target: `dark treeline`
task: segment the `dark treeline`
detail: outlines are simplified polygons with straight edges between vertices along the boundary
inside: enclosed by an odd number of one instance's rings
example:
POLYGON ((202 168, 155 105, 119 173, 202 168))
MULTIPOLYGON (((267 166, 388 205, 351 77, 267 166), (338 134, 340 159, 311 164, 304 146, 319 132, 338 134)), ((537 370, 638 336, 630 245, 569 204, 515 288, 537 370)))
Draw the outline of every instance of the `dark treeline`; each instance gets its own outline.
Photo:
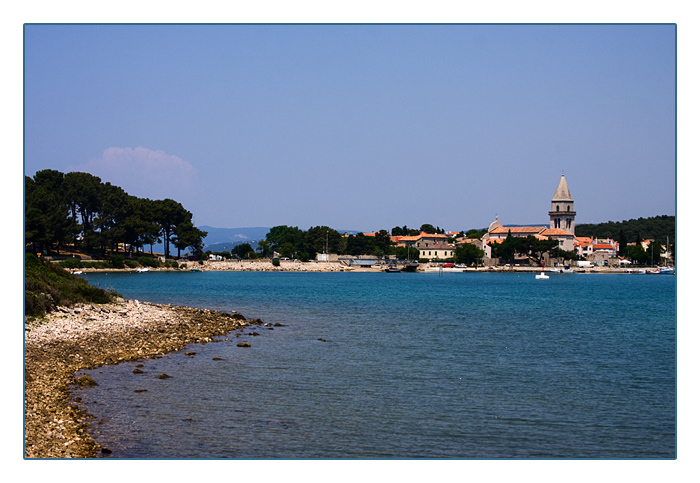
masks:
MULTIPOLYGON (((264 239, 258 241, 256 252, 248 243, 240 244, 230 251, 232 255, 239 258, 252 258, 256 257, 267 258, 276 255, 283 258, 297 259, 307 261, 315 258, 317 254, 326 253, 355 256, 362 255, 369 255, 380 257, 394 255, 398 258, 405 259, 417 259, 419 255, 418 249, 397 246, 390 238, 394 236, 385 230, 380 230, 372 236, 368 236, 362 233, 354 234, 344 234, 328 226, 319 226, 311 227, 305 231, 295 226, 280 225, 271 228, 264 239)), ((406 228, 406 232, 418 234, 421 230, 410 229, 406 228)), ((228 256, 228 252, 217 252, 216 254, 228 256)))
POLYGON ((173 199, 153 200, 128 195, 123 189, 88 173, 72 172, 66 174, 48 169, 37 172, 33 178, 25 176, 25 242, 27 249, 33 252, 43 251, 59 253, 70 245, 90 253, 100 253, 104 255, 110 250, 117 253, 121 244, 130 256, 134 252, 143 251, 143 247, 163 242, 165 247, 165 256, 169 258, 171 243, 177 248, 179 258, 182 250, 189 250, 195 254, 201 254, 203 239, 207 234, 194 226, 191 213, 173 199))
MULTIPOLYGON (((375 232, 373 236, 368 236, 362 233, 354 234, 342 234, 336 230, 327 226, 310 227, 306 232, 298 228, 284 225, 271 228, 265 239, 258 242, 258 255, 264 257, 272 256, 276 252, 280 257, 304 260, 314 259, 318 253, 331 253, 350 256, 367 255, 382 257, 394 255, 399 259, 417 260, 420 255, 419 250, 413 247, 398 246, 392 241, 391 236, 398 236, 417 235, 421 232, 432 233, 445 233, 439 227, 435 228, 431 225, 424 224, 418 229, 395 227, 390 234, 386 229, 375 232)), ((470 263, 483 256, 483 251, 476 249, 476 251, 470 250, 474 246, 459 247, 456 260, 470 263)), ((469 234, 477 236, 484 233, 480 230, 470 230, 469 234)), ((248 249, 248 256, 252 255, 248 249)), ((234 254, 241 256, 240 252, 234 254)))
MULTIPOLYGON (((281 257, 305 260, 313 259, 319 253, 333 253, 341 255, 372 255, 380 257, 391 255, 399 255, 398 248, 392 243, 390 234, 385 230, 381 230, 373 236, 366 236, 361 233, 354 235, 345 235, 327 226, 310 227, 306 232, 298 228, 283 225, 271 228, 265 239, 258 242, 258 249, 261 256, 269 256, 276 252, 281 257)), ((406 249, 402 247, 403 253, 405 259, 406 249)), ((417 249, 414 255, 417 256, 417 249)))
POLYGON ((663 215, 650 218, 643 218, 627 220, 620 222, 609 221, 605 223, 593 224, 577 224, 575 229, 576 231, 576 236, 585 237, 611 238, 620 241, 620 237, 632 242, 639 238, 643 240, 648 239, 653 239, 665 243, 667 236, 670 243, 675 243, 675 216, 663 215))
POLYGON ((643 218, 614 222, 610 221, 599 224, 582 224, 576 226, 576 235, 594 238, 611 238, 619 242, 619 254, 637 263, 646 264, 653 264, 659 262, 662 253, 667 253, 671 258, 675 259, 676 246, 675 241, 675 216, 664 215, 651 218, 643 218), (642 245, 643 240, 653 240, 646 249, 642 245))

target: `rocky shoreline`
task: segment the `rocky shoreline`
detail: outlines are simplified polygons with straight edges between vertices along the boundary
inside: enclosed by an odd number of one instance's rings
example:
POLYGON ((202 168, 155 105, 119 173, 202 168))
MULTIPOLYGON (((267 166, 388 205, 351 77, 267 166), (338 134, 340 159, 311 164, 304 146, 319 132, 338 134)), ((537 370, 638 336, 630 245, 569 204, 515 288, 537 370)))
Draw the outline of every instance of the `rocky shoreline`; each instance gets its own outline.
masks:
POLYGON ((89 376, 75 377, 77 372, 103 365, 155 357, 182 349, 186 344, 213 342, 214 338, 248 326, 262 324, 259 319, 247 320, 240 314, 119 299, 113 303, 101 305, 83 305, 70 308, 61 307, 41 319, 25 322, 25 458, 95 458, 100 452, 108 453, 110 449, 100 447, 87 433, 92 417, 71 400, 69 392, 71 385, 92 384, 89 376))
MULTIPOLYGON (((149 271, 249 271, 272 272, 384 272, 386 265, 363 266, 351 266, 343 262, 335 261, 315 261, 303 262, 296 260, 281 261, 277 267, 270 260, 261 259, 259 260, 231 260, 194 262, 190 261, 182 262, 179 268, 150 268, 149 271)), ((460 269, 454 268, 444 271, 471 273, 488 273, 527 272, 538 273, 542 271, 542 267, 536 266, 505 266, 496 266, 460 269)), ((612 267, 604 267, 582 268, 576 267, 572 270, 577 273, 625 273, 630 272, 630 268, 612 267)), ((123 269, 83 268, 81 272, 137 272, 137 270, 127 268, 123 269)), ((437 270, 441 263, 420 263, 416 272, 429 272, 437 270)), ((554 267, 548 266, 544 270, 548 272, 554 267)))

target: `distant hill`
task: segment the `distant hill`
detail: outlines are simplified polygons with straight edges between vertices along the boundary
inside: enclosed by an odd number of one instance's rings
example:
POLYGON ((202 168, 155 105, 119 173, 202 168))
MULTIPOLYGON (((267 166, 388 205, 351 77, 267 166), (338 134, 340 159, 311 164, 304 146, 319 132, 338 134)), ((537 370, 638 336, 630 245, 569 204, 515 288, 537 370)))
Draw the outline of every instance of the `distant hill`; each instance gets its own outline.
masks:
MULTIPOLYGON (((237 245, 243 243, 249 243, 255 249, 259 240, 264 239, 270 229, 265 227, 227 228, 219 228, 208 226, 199 226, 198 228, 209 233, 203 240, 204 251, 209 250, 213 252, 229 251, 237 245)), ((164 251, 164 243, 153 244, 153 252, 162 254, 164 251)), ((176 254, 178 250, 171 244, 171 253, 176 254)), ((144 250, 150 253, 150 246, 145 246, 144 250)))
POLYGON ((269 227, 228 228, 219 228, 208 226, 198 226, 199 229, 207 232, 204 242, 205 246, 216 243, 257 241, 265 238, 270 229, 269 227))
POLYGON ((255 250, 258 241, 265 238, 270 229, 269 227, 222 228, 207 226, 198 226, 199 229, 207 232, 207 236, 203 239, 204 251, 209 250, 213 252, 230 251, 236 246, 242 243, 249 243, 255 250))

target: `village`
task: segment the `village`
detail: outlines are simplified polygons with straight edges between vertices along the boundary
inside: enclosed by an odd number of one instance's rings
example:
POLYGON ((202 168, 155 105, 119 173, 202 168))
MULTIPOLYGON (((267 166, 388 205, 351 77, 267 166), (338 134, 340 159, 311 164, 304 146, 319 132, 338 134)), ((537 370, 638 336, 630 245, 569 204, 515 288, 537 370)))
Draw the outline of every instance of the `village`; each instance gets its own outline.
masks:
MULTIPOLYGON (((602 270, 614 272, 659 273, 658 267, 637 267, 633 261, 621 256, 619 242, 609 238, 595 238, 575 235, 575 218, 574 201, 563 173, 551 201, 550 226, 536 226, 504 225, 496 218, 480 238, 461 237, 462 232, 430 233, 423 231, 416 235, 390 236, 391 241, 400 253, 402 247, 418 253, 418 260, 392 255, 382 257, 367 255, 340 255, 327 252, 317 254, 315 260, 307 262, 286 258, 279 258, 279 254, 273 255, 282 261, 272 265, 263 260, 249 261, 228 261, 217 255, 210 255, 208 261, 202 264, 202 269, 257 270, 327 270, 340 271, 353 270, 376 271, 489 271, 537 271, 547 266, 552 271, 593 271, 602 270), (543 241, 555 241, 560 253, 567 252, 576 258, 553 257, 548 250, 537 257, 516 253, 507 264, 498 254, 498 247, 504 244, 510 237, 543 241), (455 263, 457 250, 467 245, 471 245, 484 254, 473 264, 455 263)), ((663 244, 655 259, 659 267, 669 267, 672 263, 667 245, 663 244)), ((654 240, 640 240, 643 250, 649 250, 654 240)), ((361 233, 365 237, 381 236, 378 232, 361 233)))

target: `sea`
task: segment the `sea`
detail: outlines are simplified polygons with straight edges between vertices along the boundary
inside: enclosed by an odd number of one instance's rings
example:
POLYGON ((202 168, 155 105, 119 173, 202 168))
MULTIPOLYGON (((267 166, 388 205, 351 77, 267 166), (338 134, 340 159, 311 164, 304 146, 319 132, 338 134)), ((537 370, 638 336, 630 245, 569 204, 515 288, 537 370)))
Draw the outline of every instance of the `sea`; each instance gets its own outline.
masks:
POLYGON ((242 313, 270 324, 216 338, 218 342, 190 345, 181 351, 157 358, 99 367, 88 371, 99 385, 74 391, 92 417, 90 435, 110 452, 105 458, 129 459, 676 459, 677 434, 677 330, 676 277, 667 275, 552 273, 547 281, 526 273, 151 272, 143 273, 92 273, 85 275, 91 284, 116 291, 130 299, 242 313), (250 347, 237 347, 240 341, 250 342, 250 347), (138 363, 143 374, 133 374, 138 363))

